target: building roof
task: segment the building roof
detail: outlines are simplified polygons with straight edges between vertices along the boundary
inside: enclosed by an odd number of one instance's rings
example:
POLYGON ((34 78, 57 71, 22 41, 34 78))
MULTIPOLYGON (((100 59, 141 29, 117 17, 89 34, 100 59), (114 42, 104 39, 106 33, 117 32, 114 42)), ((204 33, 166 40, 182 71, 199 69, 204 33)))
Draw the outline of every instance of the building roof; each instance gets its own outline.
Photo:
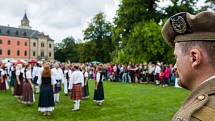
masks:
POLYGON ((37 36, 39 32, 35 30, 20 28, 11 27, 7 26, 1 26, 0 24, 0 35, 9 36, 21 37, 26 38, 37 38, 37 36))
POLYGON ((25 38, 33 38, 37 39, 39 35, 40 36, 44 36, 50 38, 47 40, 53 41, 55 41, 48 36, 49 35, 44 35, 44 33, 42 32, 40 32, 36 30, 22 28, 18 28, 6 26, 1 26, 0 24, 0 35, 5 36, 11 36, 25 38))
POLYGON ((22 20, 24 21, 28 21, 29 23, 29 20, 27 16, 26 11, 25 13, 22 20))

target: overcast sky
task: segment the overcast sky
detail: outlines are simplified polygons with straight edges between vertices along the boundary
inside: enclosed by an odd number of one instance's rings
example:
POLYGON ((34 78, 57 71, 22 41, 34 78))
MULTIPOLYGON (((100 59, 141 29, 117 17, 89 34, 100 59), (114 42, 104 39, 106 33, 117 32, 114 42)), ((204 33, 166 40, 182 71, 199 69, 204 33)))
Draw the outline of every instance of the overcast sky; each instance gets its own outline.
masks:
POLYGON ((87 27, 88 23, 98 12, 105 12, 107 20, 112 21, 118 8, 119 0, 0 0, 0 24, 6 26, 8 25, 14 27, 18 27, 26 9, 28 17, 30 21, 30 26, 34 29, 38 30, 47 34, 52 38, 58 42, 64 38, 72 35, 76 39, 83 39, 83 29, 87 27))
MULTIPOLYGON (((55 42, 59 42, 64 38, 72 35, 76 39, 83 39, 83 31, 87 26, 91 19, 99 12, 105 12, 107 20, 112 21, 118 7, 120 0, 0 0, 0 25, 10 26, 14 27, 18 27, 26 9, 28 17, 30 21, 30 26, 34 29, 49 35, 53 39, 57 41, 55 42)), ((163 0, 165 1, 159 4, 162 6, 169 4, 168 0, 163 0)))

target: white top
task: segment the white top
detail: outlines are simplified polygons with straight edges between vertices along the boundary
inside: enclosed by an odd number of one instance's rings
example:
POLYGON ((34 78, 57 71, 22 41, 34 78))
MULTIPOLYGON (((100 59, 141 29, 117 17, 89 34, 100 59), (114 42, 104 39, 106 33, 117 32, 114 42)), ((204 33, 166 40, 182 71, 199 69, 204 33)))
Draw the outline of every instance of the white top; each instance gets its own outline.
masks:
POLYGON ((11 71, 14 71, 15 70, 13 66, 11 66, 11 71))
MULTIPOLYGON (((43 70, 41 70, 41 72, 38 77, 37 84, 41 85, 42 83, 42 75, 41 77, 42 73, 43 70)), ((53 75, 53 73, 51 73, 51 84, 54 85, 57 83, 53 75)))
POLYGON ((73 71, 71 70, 69 70, 69 78, 71 78, 73 71))
POLYGON ((12 66, 11 66, 8 73, 11 78, 12 74, 12 71, 14 71, 14 67, 12 66))
POLYGON ((66 80, 66 74, 69 73, 69 70, 64 70, 64 77, 66 80))
POLYGON ((69 89, 72 89, 73 88, 73 84, 76 84, 81 83, 82 88, 84 85, 84 77, 82 72, 78 70, 77 70, 73 72, 70 79, 69 84, 69 89))
POLYGON ((0 67, 1 75, 0 76, 2 76, 6 74, 5 70, 4 70, 1 68, 0 67))
POLYGON ((10 68, 12 65, 12 63, 10 62, 8 62, 4 65, 8 68, 6 69, 10 69, 10 68))
POLYGON ((162 72, 161 71, 160 65, 159 67, 158 64, 155 68, 155 74, 158 73, 162 72))
POLYGON ((31 69, 29 70, 27 70, 26 73, 27 74, 23 74, 23 78, 32 79, 31 69), (26 75, 26 78, 25 76, 26 75))
MULTIPOLYGON (((98 83, 100 81, 101 73, 102 72, 97 72, 96 77, 96 82, 98 83)), ((102 82, 103 80, 103 76, 101 80, 102 82)))
POLYGON ((68 72, 68 76, 70 80, 72 71, 70 70, 64 70, 64 78, 63 82, 67 82, 66 72, 67 74, 68 72))
POLYGON ((148 69, 149 74, 153 74, 152 73, 155 69, 155 67, 152 67, 151 64, 148 68, 148 69))
POLYGON ((84 77, 87 77, 85 78, 89 77, 89 75, 87 71, 84 72, 84 77))
POLYGON ((120 68, 120 72, 123 72, 124 71, 124 67, 123 66, 120 68))
POLYGON ((17 69, 16 72, 16 76, 19 76, 21 72, 22 73, 24 74, 24 68, 20 69, 17 69))
POLYGON ((34 66, 32 71, 32 75, 33 79, 35 76, 39 76, 41 72, 41 67, 35 66, 34 66))
POLYGON ((52 71, 53 75, 56 80, 60 80, 63 81, 64 80, 64 76, 63 72, 61 68, 55 69, 57 68, 54 68, 50 71, 52 71))

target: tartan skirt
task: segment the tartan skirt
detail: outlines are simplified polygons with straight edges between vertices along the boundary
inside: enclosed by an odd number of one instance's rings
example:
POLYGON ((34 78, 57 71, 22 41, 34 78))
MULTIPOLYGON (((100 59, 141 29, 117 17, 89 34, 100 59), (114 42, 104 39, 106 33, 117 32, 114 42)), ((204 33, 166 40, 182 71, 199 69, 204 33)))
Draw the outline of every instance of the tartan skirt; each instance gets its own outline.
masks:
POLYGON ((33 92, 33 90, 30 83, 26 81, 25 81, 23 85, 22 98, 23 103, 28 104, 33 103, 34 99, 33 92))
POLYGON ((17 81, 15 82, 14 91, 14 96, 22 96, 23 91, 22 93, 23 89, 23 81, 24 80, 20 79, 20 85, 18 85, 17 81))
POLYGON ((4 79, 2 83, 2 80, 0 80, 0 91, 6 91, 6 83, 4 79))
POLYGON ((71 94, 71 99, 74 100, 80 100, 82 97, 82 89, 81 84, 73 84, 73 86, 71 94))

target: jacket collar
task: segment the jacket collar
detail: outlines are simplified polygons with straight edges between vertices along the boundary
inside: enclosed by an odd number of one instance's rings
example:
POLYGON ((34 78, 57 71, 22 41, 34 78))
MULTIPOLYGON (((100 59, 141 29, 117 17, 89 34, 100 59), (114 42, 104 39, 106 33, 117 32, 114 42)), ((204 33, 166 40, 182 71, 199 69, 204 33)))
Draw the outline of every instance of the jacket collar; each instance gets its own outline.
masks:
POLYGON ((193 90, 192 91, 185 101, 182 106, 179 110, 175 115, 172 121, 190 121, 191 115, 205 105, 208 101, 208 96, 211 94, 215 94, 215 78, 213 78, 206 81, 199 86, 193 90))

